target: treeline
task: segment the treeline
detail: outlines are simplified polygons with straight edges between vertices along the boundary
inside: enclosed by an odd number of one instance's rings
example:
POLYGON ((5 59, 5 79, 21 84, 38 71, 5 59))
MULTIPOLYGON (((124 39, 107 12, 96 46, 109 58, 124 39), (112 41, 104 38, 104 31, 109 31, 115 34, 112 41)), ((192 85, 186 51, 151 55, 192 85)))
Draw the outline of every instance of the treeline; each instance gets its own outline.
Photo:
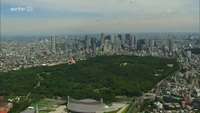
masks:
POLYGON ((147 57, 125 56, 124 57, 118 56, 100 56, 98 57, 90 58, 84 61, 79 61, 75 64, 71 65, 65 64, 49 67, 38 67, 22 70, 16 71, 12 71, 5 73, 0 73, 0 95, 13 95, 24 96, 31 92, 30 98, 41 99, 39 98, 48 97, 59 96, 66 99, 68 95, 69 96, 77 99, 90 98, 98 99, 102 98, 105 100, 110 101, 114 100, 116 95, 139 96, 142 92, 146 92, 162 79, 178 69, 178 62, 174 59, 168 59, 151 57, 147 57), (174 64, 174 67, 168 67, 167 64, 174 64), (161 76, 156 76, 153 74, 158 74, 161 76), (123 63, 125 65, 119 65, 123 63), (41 83, 38 85, 39 81, 41 83))
POLYGON ((189 51, 187 50, 191 51, 192 54, 200 54, 200 48, 194 48, 192 49, 188 49, 185 51, 189 51))

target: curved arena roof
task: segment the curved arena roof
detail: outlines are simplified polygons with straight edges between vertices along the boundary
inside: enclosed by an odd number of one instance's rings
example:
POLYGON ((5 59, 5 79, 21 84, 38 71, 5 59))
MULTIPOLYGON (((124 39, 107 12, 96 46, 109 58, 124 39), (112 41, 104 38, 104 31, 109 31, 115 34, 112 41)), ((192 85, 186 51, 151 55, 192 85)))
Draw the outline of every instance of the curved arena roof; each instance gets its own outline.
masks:
POLYGON ((92 99, 74 100, 76 99, 70 98, 69 97, 67 105, 67 109, 72 112, 89 113, 103 112, 107 112, 116 110, 115 108, 111 107, 108 106, 103 103, 104 102, 94 100, 92 99))

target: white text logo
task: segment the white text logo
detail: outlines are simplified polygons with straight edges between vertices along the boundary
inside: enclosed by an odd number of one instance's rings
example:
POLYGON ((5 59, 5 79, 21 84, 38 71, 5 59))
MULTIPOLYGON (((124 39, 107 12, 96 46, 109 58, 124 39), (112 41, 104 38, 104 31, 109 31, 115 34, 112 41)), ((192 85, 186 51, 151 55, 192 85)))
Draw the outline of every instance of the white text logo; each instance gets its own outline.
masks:
POLYGON ((17 12, 17 11, 21 12, 28 11, 28 12, 33 11, 33 7, 11 7, 10 10, 12 12, 17 12))

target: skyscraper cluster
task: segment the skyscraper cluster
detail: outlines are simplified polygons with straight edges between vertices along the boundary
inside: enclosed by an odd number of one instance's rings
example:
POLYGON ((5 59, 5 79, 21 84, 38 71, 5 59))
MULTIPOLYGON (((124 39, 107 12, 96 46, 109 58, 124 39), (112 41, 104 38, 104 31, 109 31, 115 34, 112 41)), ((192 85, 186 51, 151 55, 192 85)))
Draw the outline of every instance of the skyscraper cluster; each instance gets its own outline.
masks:
POLYGON ((86 34, 85 39, 85 50, 88 52, 92 50, 92 51, 96 51, 96 49, 106 52, 109 51, 115 51, 126 48, 127 47, 131 47, 136 49, 137 47, 137 39, 135 35, 127 34, 126 33, 124 38, 123 35, 120 34, 116 35, 106 35, 103 33, 101 33, 99 41, 98 38, 89 38, 86 34))
MULTIPOLYGON (((83 45, 82 50, 85 50, 86 53, 95 52, 99 51, 106 52, 119 51, 129 49, 135 51, 133 50, 143 51, 143 50, 147 52, 152 51, 153 51, 155 46, 157 45, 157 41, 151 38, 149 39, 139 37, 141 38, 137 39, 139 38, 135 35, 130 34, 128 33, 124 35, 120 34, 116 35, 106 35, 103 33, 101 33, 99 37, 89 36, 91 35, 85 35, 85 37, 83 41, 84 42, 83 45)), ((66 45, 64 42, 60 43, 57 44, 56 37, 57 36, 53 35, 51 37, 51 51, 55 53, 60 50, 65 51, 66 49, 66 45)), ((171 35, 168 39, 168 50, 169 54, 173 54, 173 49, 174 47, 172 38, 171 35)), ((74 49, 81 50, 81 48, 79 47, 77 47, 74 49)), ((79 41, 77 40, 80 44, 80 39, 79 41)), ((162 48, 167 48, 163 46, 162 48)), ((77 42, 76 45, 78 44, 77 42)), ((72 50, 74 50, 73 48, 72 50)))

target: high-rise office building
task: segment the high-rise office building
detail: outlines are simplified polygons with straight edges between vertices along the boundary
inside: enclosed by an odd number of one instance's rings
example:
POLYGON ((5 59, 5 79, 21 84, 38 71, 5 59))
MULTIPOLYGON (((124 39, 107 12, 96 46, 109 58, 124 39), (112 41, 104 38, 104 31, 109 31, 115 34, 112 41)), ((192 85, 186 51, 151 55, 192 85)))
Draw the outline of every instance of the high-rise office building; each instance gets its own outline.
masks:
POLYGON ((62 51, 66 51, 66 43, 62 43, 60 47, 62 51))
POLYGON ((119 34, 117 35, 120 40, 120 44, 122 47, 122 36, 123 35, 119 34))
POLYGON ((145 49, 146 46, 145 41, 144 39, 142 39, 138 40, 137 44, 138 42, 137 47, 138 45, 137 49, 141 51, 145 49))
POLYGON ((123 35, 119 34, 117 35, 120 40, 122 40, 122 36, 123 35))
POLYGON ((112 44, 112 49, 115 50, 119 49, 119 47, 117 43, 113 43, 115 44, 112 44))
POLYGON ((53 35, 51 37, 51 50, 54 52, 56 52, 57 45, 56 44, 56 37, 57 36, 53 35))
POLYGON ((121 43, 122 47, 124 47, 125 43, 125 38, 122 38, 121 43))
POLYGON ((134 43, 136 50, 137 48, 137 38, 134 34, 134 43))
POLYGON ((131 38, 131 47, 135 46, 134 39, 134 35, 132 35, 131 38))
POLYGON ((0 52, 2 50, 1 45, 1 35, 0 38, 0 52))
POLYGON ((112 45, 113 49, 116 50, 120 48, 121 48, 121 42, 120 38, 116 35, 114 41, 114 43, 112 45))
POLYGON ((92 51, 95 52, 96 52, 97 43, 97 39, 95 38, 90 38, 90 42, 92 51))
POLYGON ((101 45, 104 45, 105 43, 105 37, 104 33, 101 33, 101 45))
POLYGON ((96 52, 96 43, 92 43, 92 51, 95 52, 96 52))
POLYGON ((186 54, 186 58, 190 60, 191 58, 191 51, 187 51, 186 54))
POLYGON ((173 52, 173 41, 171 35, 169 38, 169 51, 170 53, 173 52))
POLYGON ((128 46, 131 46, 131 35, 130 34, 126 34, 125 37, 126 40, 125 41, 128 46))
POLYGON ((34 47, 31 47, 30 50, 30 55, 33 55, 34 53, 34 47))
POLYGON ((115 36, 113 35, 111 35, 110 38, 111 43, 113 44, 115 40, 115 36))
POLYGON ((162 45, 162 48, 163 52, 167 52, 167 48, 168 49, 166 45, 162 45))
POLYGON ((149 42, 149 46, 150 50, 153 50, 154 46, 154 40, 150 39, 149 42))
POLYGON ((90 38, 90 40, 91 44, 96 43, 97 43, 97 39, 95 38, 90 38))
POLYGON ((90 41, 88 36, 86 34, 85 39, 85 50, 88 51, 89 51, 90 41))
POLYGON ((129 41, 131 40, 131 35, 130 34, 126 34, 125 36, 126 40, 130 40, 129 41))

